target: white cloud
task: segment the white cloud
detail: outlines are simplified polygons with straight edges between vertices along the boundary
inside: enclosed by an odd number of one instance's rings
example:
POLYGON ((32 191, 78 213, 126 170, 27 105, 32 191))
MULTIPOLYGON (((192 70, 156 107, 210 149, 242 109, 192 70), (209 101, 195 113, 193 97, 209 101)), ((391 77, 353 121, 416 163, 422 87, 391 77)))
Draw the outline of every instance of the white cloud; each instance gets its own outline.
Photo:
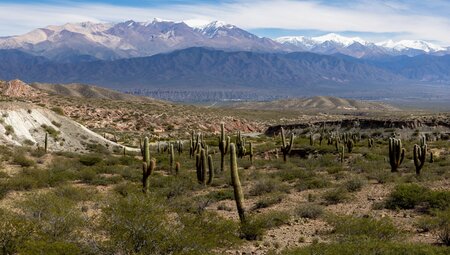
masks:
POLYGON ((150 20, 156 17, 174 20, 188 20, 192 24, 201 24, 208 20, 222 20, 246 29, 267 28, 300 29, 312 29, 333 32, 348 31, 378 33, 400 33, 408 35, 405 39, 419 39, 436 41, 445 44, 450 44, 450 18, 439 16, 434 16, 430 13, 420 13, 416 10, 409 11, 410 6, 403 4, 398 4, 394 1, 375 1, 361 0, 356 4, 339 7, 322 4, 317 1, 303 1, 281 0, 266 1, 260 0, 238 1, 224 4, 172 5, 142 8, 117 6, 101 4, 74 4, 59 6, 32 4, 0 4, 0 35, 22 34, 36 27, 44 27, 51 24, 63 24, 69 22, 91 21, 116 22, 131 19, 142 21, 150 20))

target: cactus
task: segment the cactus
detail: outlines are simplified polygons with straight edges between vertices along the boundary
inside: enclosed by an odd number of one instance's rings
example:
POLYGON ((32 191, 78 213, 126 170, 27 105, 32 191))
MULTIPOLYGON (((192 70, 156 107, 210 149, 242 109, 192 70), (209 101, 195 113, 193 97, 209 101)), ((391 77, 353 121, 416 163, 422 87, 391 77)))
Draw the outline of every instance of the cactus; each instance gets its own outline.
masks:
POLYGON ((352 139, 348 139, 346 144, 347 146, 348 151, 350 154, 353 150, 354 144, 354 140, 352 139))
POLYGON ((374 145, 374 140, 371 138, 369 138, 368 141, 368 148, 372 148, 374 145))
POLYGON ((253 165, 253 159, 254 153, 253 149, 253 145, 250 141, 249 146, 249 152, 247 154, 249 155, 250 159, 251 165, 253 165))
POLYGON ((429 163, 433 163, 434 162, 433 153, 434 152, 430 152, 430 158, 429 163))
POLYGON ((345 155, 344 156, 345 150, 345 146, 342 146, 342 150, 340 154, 340 157, 341 163, 344 163, 344 159, 345 155))
POLYGON ((311 132, 309 139, 310 137, 310 146, 313 146, 314 144, 314 137, 312 133, 311 132))
POLYGON ((148 167, 150 164, 150 153, 149 142, 149 138, 147 137, 144 138, 144 143, 142 149, 141 149, 143 157, 143 161, 147 163, 148 167))
POLYGON ((123 146, 123 156, 126 156, 126 148, 127 147, 123 146))
POLYGON ((143 186, 143 192, 146 193, 148 192, 149 188, 149 177, 152 173, 156 166, 156 164, 155 160, 151 160, 149 165, 145 162, 143 162, 143 169, 142 167, 143 172, 143 176, 142 180, 143 186))
POLYGON ((237 154, 239 158, 243 158, 246 154, 246 149, 245 147, 246 143, 245 138, 242 137, 240 131, 238 131, 236 139, 237 154))
POLYGON ((199 183, 202 183, 202 169, 201 156, 198 154, 194 155, 196 156, 196 169, 197 179, 199 183))
POLYGON ((400 139, 393 138, 389 138, 389 160, 391 167, 391 172, 397 172, 398 168, 401 164, 403 161, 405 153, 405 149, 403 147, 402 149, 402 144, 400 139))
POLYGON ((413 152, 414 163, 416 170, 416 174, 419 175, 421 170, 424 165, 426 158, 427 149, 427 145, 425 139, 425 137, 422 137, 421 141, 420 146, 416 144, 414 145, 413 152))
POLYGON ((175 171, 176 175, 178 175, 180 171, 180 169, 181 167, 179 162, 176 162, 175 167, 175 171))
POLYGON ((245 223, 245 211, 243 205, 244 195, 243 197, 243 192, 240 181, 239 176, 237 163, 236 152, 236 148, 234 143, 230 144, 230 165, 231 179, 234 191, 234 195, 236 203, 236 205, 240 220, 242 224, 245 223))
POLYGON ((230 141, 230 137, 225 138, 225 134, 224 125, 222 122, 221 127, 221 134, 219 138, 219 148, 221 156, 221 162, 220 171, 223 172, 225 167, 225 155, 227 154, 229 147, 230 141))
POLYGON ((173 144, 170 144, 169 151, 169 171, 172 175, 173 174, 174 166, 174 162, 175 158, 174 153, 174 148, 173 144))
POLYGON ((208 158, 208 164, 209 172, 208 170, 209 175, 208 178, 209 176, 207 183, 207 185, 211 185, 213 181, 214 175, 214 169, 213 160, 211 155, 209 155, 208 158))
POLYGON ((46 154, 48 150, 48 134, 46 131, 45 135, 44 146, 44 150, 46 154))
POLYGON ((286 143, 286 139, 285 137, 284 130, 285 129, 281 128, 281 133, 282 143, 281 150, 283 154, 283 159, 286 163, 287 159, 287 156, 290 152, 292 148, 294 141, 294 135, 292 132, 290 138, 290 142, 288 143, 286 143))

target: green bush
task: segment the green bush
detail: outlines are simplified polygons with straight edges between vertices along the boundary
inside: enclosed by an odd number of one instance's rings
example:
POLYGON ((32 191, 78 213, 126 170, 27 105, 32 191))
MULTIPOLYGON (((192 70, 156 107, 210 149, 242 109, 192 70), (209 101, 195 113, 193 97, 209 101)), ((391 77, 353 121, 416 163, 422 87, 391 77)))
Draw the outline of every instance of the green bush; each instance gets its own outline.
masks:
POLYGON ((424 207, 423 209, 427 210, 431 208, 435 208, 443 210, 450 207, 450 191, 432 191, 427 188, 420 186, 417 184, 400 184, 395 187, 393 192, 389 196, 386 202, 386 208, 393 209, 413 209, 417 206, 420 205, 424 207))
POLYGON ((66 198, 60 197, 51 192, 38 195, 31 196, 21 203, 20 206, 27 218, 35 223, 39 231, 41 236, 45 236, 48 240, 59 241, 73 241, 76 237, 76 233, 82 226, 84 222, 80 211, 76 209, 74 202, 66 198))
POLYGON ((31 159, 27 157, 24 151, 18 150, 17 150, 13 156, 13 163, 19 165, 23 167, 30 167, 35 165, 35 162, 31 159))
POLYGON ((250 196, 258 196, 269 193, 276 192, 281 192, 285 193, 289 191, 289 187, 287 185, 276 179, 273 179, 265 178, 257 181, 249 192, 250 196))
POLYGON ((338 255, 361 254, 368 254, 397 255, 401 254, 406 255, 445 255, 450 254, 450 248, 440 247, 424 244, 399 243, 395 242, 367 241, 359 242, 352 243, 346 242, 326 244, 321 243, 312 245, 302 248, 297 248, 285 251, 281 254, 286 255, 309 255, 313 254, 318 255, 338 255))
POLYGON ((398 236, 399 232, 390 220, 386 218, 379 220, 369 217, 365 218, 360 218, 348 216, 344 216, 340 217, 332 217, 328 219, 329 223, 334 227, 334 233, 339 240, 353 241, 351 240, 365 240, 369 239, 373 240, 386 241, 392 240, 398 236))
POLYGON ((341 188, 336 188, 326 191, 323 195, 323 197, 325 201, 328 205, 341 203, 348 200, 349 198, 349 196, 346 190, 341 188))
POLYGON ((280 226, 287 223, 290 219, 290 214, 286 212, 280 211, 272 211, 267 213, 258 215, 249 215, 244 223, 245 224, 241 224, 241 237, 250 240, 260 240, 264 234, 267 229, 280 226))
POLYGON ((0 249, 2 254, 16 254, 19 248, 28 237, 33 233, 34 229, 33 224, 22 217, 2 209, 0 209, 0 249))
POLYGON ((300 180, 299 181, 295 186, 298 191, 302 191, 310 189, 318 189, 325 188, 330 186, 330 182, 326 180, 323 178, 318 177, 314 177, 312 178, 311 178, 300 180))
POLYGON ((279 193, 275 193, 273 194, 269 194, 261 198, 256 202, 254 208, 253 206, 253 210, 270 207, 271 206, 279 203, 282 202, 282 201, 285 196, 284 194, 279 193))
POLYGON ((319 205, 313 204, 302 204, 295 209, 295 215, 299 216, 299 217, 311 219, 316 219, 323 215, 324 211, 324 207, 319 205))
POLYGON ((344 185, 347 191, 350 192, 356 192, 361 190, 365 183, 362 179, 358 178, 353 178, 344 183, 344 185))
POLYGON ((78 245, 74 243, 58 241, 52 242, 41 240, 28 240, 19 250, 19 254, 36 255, 43 255, 41 254, 50 255, 62 255, 60 254, 69 255, 81 255, 82 253, 78 245))
POLYGON ((86 166, 92 166, 97 164, 101 162, 103 158, 98 155, 91 154, 89 155, 84 155, 79 158, 79 162, 86 166))

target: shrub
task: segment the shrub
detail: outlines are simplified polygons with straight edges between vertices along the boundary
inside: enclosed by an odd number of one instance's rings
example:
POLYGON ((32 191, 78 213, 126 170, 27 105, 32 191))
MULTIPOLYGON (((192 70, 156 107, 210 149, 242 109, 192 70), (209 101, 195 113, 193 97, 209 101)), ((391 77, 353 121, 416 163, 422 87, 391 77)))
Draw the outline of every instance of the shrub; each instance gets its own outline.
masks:
POLYGON ((63 116, 65 115, 64 110, 60 107, 52 107, 51 110, 58 114, 63 116))
POLYGON ((431 208, 435 208, 443 210, 450 207, 450 191, 432 191, 427 188, 420 186, 417 184, 400 184, 395 187, 393 192, 389 196, 386 202, 386 208, 393 209, 399 208, 402 209, 413 209, 420 205, 424 207, 423 209, 427 210, 431 208))
POLYGON ((418 244, 376 241, 367 240, 369 241, 357 242, 346 242, 323 244, 325 243, 316 244, 301 248, 297 248, 283 252, 284 255, 309 255, 313 254, 328 255, 337 255, 360 254, 372 254, 395 255, 401 254, 408 255, 423 255, 427 254, 438 255, 446 255, 450 253, 450 248, 440 247, 424 244, 418 244))
POLYGON ((33 224, 27 221, 22 217, 16 215, 0 208, 0 249, 2 252, 2 254, 16 254, 18 249, 22 244, 29 236, 33 231, 33 224))
POLYGON ((13 163, 19 165, 23 167, 30 167, 36 164, 35 163, 32 159, 31 159, 26 156, 24 151, 18 150, 17 150, 13 156, 13 163))
POLYGON ((267 213, 259 215, 248 216, 244 224, 241 224, 241 237, 250 240, 260 240, 264 234, 266 229, 275 227, 280 226, 287 223, 290 218, 290 214, 286 212, 280 211, 272 211, 267 213))
POLYGON ((287 185, 276 179, 261 179, 263 180, 258 180, 249 192, 250 196, 258 196, 269 193, 277 191, 286 193, 287 191, 288 193, 289 188, 287 185))
POLYGON ((81 255, 82 253, 78 245, 74 243, 58 241, 54 242, 50 242, 42 240, 29 240, 23 244, 25 245, 19 249, 19 254, 35 255, 39 255, 43 254, 50 255, 62 255, 60 254, 69 255, 81 255))
POLYGON ((330 186, 330 182, 324 179, 324 178, 315 177, 307 179, 301 180, 295 185, 297 186, 295 186, 298 191, 302 191, 310 189, 318 189, 325 188, 329 186, 330 186))
POLYGON ((59 197, 53 193, 48 193, 44 194, 36 195, 31 196, 21 203, 20 206, 27 218, 35 222, 42 236, 46 237, 52 241, 72 240, 76 237, 75 232, 84 224, 80 211, 75 208, 75 203, 67 198, 59 197))
POLYGON ((354 178, 349 180, 344 184, 344 185, 347 191, 350 192, 356 192, 361 190, 364 185, 365 184, 363 180, 359 178, 354 178))
POLYGON ((323 194, 323 198, 325 199, 327 205, 328 204, 337 204, 345 201, 348 200, 349 196, 346 190, 341 188, 335 188, 337 189, 333 189, 329 190, 323 194))
POLYGON ((86 166, 92 166, 97 164, 101 162, 102 160, 102 158, 100 156, 91 154, 92 155, 85 155, 81 156, 79 160, 80 162, 81 163, 86 166))
POLYGON ((341 217, 332 217, 328 219, 329 223, 334 227, 334 233, 338 239, 343 240, 365 240, 369 239, 383 241, 388 241, 393 239, 399 235, 399 231, 398 231, 390 220, 386 218, 379 220, 369 217, 365 218, 360 218, 348 216, 343 216, 341 217))
POLYGON ((295 209, 295 215, 299 216, 299 217, 311 219, 316 219, 320 217, 324 213, 324 209, 323 206, 318 205, 314 204, 302 204, 295 209))
POLYGON ((277 204, 281 202, 285 196, 284 194, 276 193, 274 194, 272 194, 265 196, 258 200, 253 208, 253 210, 270 207, 271 206, 277 204))

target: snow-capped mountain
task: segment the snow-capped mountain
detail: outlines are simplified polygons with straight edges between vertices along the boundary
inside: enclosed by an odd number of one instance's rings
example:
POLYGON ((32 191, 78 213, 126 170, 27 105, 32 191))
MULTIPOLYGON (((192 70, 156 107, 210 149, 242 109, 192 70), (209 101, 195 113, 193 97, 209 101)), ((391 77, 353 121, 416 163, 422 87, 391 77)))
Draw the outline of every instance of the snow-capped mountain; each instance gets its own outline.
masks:
POLYGON ((403 55, 414 56, 422 54, 434 54, 441 55, 450 53, 450 48, 442 47, 429 42, 417 40, 386 41, 377 43, 366 41, 358 37, 346 37, 333 33, 317 37, 293 36, 280 37, 274 40, 293 50, 311 51, 312 52, 324 54, 332 54, 339 53, 359 58, 366 57, 375 57, 387 55, 403 55))
POLYGON ((334 54, 343 54, 358 58, 365 58, 403 55, 414 56, 424 54, 441 55, 450 54, 450 48, 446 48, 424 41, 411 41, 405 40, 396 42, 390 41, 375 43, 364 40, 358 37, 347 37, 333 33, 316 37, 294 36, 281 37, 274 40, 267 38, 262 38, 234 25, 219 21, 213 22, 199 26, 189 25, 184 22, 178 22, 158 19, 145 22, 138 22, 131 20, 119 23, 94 23, 90 22, 76 23, 70 23, 60 26, 52 26, 36 29, 23 35, 13 36, 0 38, 0 49, 17 49, 33 55, 41 56, 61 62, 73 62, 97 60, 111 60, 123 58, 142 57, 193 47, 205 47, 226 50, 240 51, 275 52, 288 52, 305 51, 329 55, 334 54))
POLYGON ((51 26, 34 30, 23 35, 0 38, 0 49, 19 49, 28 53, 66 62, 77 61, 79 57, 85 60, 97 59, 106 60, 124 58, 149 56, 159 53, 169 52, 175 50, 198 46, 229 50, 276 51, 281 49, 281 45, 267 38, 261 38, 235 26, 221 22, 216 21, 199 28, 189 26, 183 22, 178 22, 156 19, 152 21, 144 22, 138 22, 131 20, 115 24, 97 24, 89 22, 70 24, 66 24, 62 26, 51 26))
POLYGON ((423 51, 427 53, 431 53, 436 52, 448 50, 445 48, 429 42, 418 40, 403 40, 399 41, 387 40, 389 41, 385 41, 381 42, 375 44, 377 45, 388 49, 391 49, 397 51, 412 50, 416 50, 423 51))

